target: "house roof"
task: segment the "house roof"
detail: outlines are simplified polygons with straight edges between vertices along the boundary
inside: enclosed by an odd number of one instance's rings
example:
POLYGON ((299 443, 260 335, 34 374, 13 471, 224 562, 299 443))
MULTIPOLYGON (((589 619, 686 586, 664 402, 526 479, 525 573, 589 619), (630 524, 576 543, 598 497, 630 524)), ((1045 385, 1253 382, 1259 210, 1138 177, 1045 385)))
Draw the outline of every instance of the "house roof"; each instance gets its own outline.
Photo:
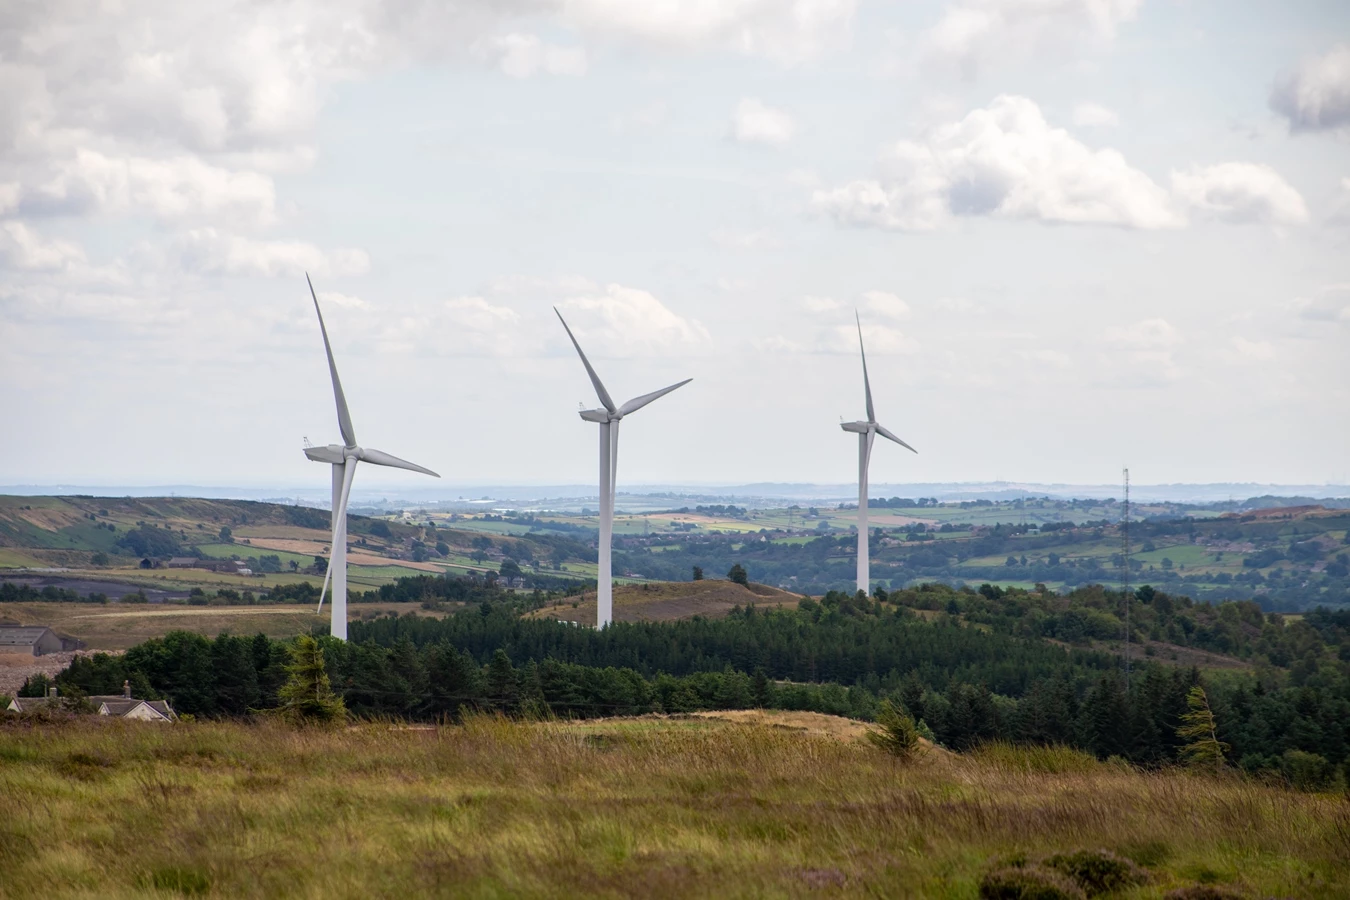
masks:
POLYGON ((144 704, 166 718, 175 718, 176 714, 165 700, 142 700, 126 697, 122 695, 98 695, 85 698, 98 707, 106 707, 108 715, 119 717, 125 716, 139 706, 144 704))
POLYGON ((19 626, 17 627, 0 627, 0 646, 31 646, 43 637, 50 629, 45 626, 19 626))
POLYGON ((11 708, 18 712, 27 712, 53 704, 53 701, 60 698, 53 698, 45 697, 17 697, 12 699, 11 704, 11 708))

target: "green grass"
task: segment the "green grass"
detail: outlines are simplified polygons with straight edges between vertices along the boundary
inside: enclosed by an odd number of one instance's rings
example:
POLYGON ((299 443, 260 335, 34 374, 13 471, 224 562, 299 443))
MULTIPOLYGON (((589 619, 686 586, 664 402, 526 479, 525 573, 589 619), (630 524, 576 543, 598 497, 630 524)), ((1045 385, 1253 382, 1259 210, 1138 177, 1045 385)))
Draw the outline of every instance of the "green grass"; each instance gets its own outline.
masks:
POLYGON ((781 727, 687 721, 527 725, 477 718, 464 726, 418 729, 371 725, 333 731, 289 730, 281 726, 203 723, 157 726, 89 718, 62 725, 0 724, 0 882, 6 897, 145 897, 202 893, 233 897, 441 896, 492 897, 976 897, 978 881, 1001 858, 1105 848, 1149 867, 1151 882, 1112 896, 1157 899, 1170 889, 1206 880, 1252 896, 1341 897, 1350 883, 1350 809, 1340 797, 1300 794, 1235 778, 1213 779, 1172 772, 1145 774, 1066 752, 993 748, 964 758, 932 749, 912 764, 900 763, 861 740, 811 735, 781 727))
POLYGON ((36 558, 25 554, 20 551, 6 548, 0 548, 0 568, 15 568, 42 567, 48 564, 36 558))
POLYGON ((313 564, 314 556, 279 550, 274 550, 242 543, 199 544, 198 549, 208 558, 228 559, 236 556, 245 561, 248 557, 270 556, 274 555, 280 558, 283 567, 287 567, 289 562, 293 560, 301 567, 307 567, 313 564))

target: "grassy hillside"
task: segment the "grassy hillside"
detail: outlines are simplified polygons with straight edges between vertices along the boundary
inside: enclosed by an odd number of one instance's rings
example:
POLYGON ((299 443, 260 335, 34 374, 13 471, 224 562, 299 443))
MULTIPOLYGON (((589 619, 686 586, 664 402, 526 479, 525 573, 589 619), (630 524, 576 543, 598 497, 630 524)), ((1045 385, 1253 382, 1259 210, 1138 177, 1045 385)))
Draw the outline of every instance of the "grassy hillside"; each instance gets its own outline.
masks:
MULTIPOLYGON (((756 583, 746 586, 723 580, 702 580, 694 582, 659 582, 616 586, 613 595, 615 621, 624 622, 652 621, 668 621, 698 616, 714 618, 725 615, 734 608, 750 605, 765 607, 795 606, 801 600, 798 595, 756 583)), ((597 616, 595 590, 588 590, 576 596, 557 598, 556 602, 526 614, 527 618, 545 618, 573 622, 594 627, 597 616)))
POLYGON ((840 728, 806 728, 797 721, 736 724, 707 718, 616 720, 578 724, 520 724, 480 717, 458 727, 397 728, 367 725, 340 731, 293 731, 270 725, 198 724, 158 727, 89 719, 62 725, 0 724, 0 792, 8 812, 0 826, 4 892, 8 898, 207 894, 219 896, 729 897, 884 896, 975 898, 981 877, 1001 863, 1100 848, 1134 860, 1148 880, 1111 896, 1154 899, 1175 888, 1204 884, 1235 892, 1210 896, 1316 898, 1343 896, 1350 883, 1350 810, 1339 796, 1301 794, 1236 778, 1217 779, 1172 772, 1146 774, 1065 751, 990 747, 967 756, 932 751, 915 763, 900 763, 840 728))

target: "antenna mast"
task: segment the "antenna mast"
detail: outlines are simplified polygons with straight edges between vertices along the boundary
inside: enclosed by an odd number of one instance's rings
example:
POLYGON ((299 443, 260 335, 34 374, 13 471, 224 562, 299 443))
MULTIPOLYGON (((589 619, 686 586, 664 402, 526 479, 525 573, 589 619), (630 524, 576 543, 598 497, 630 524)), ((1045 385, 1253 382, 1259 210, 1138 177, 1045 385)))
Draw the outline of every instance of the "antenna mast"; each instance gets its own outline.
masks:
POLYGON ((1125 638, 1124 649, 1124 666, 1127 689, 1129 684, 1130 670, 1130 610, 1131 606, 1130 569, 1130 550, 1129 525, 1130 520, 1129 479, 1129 470, 1126 466, 1123 470, 1124 490, 1124 498, 1121 525, 1123 567, 1122 590, 1124 605, 1125 638))

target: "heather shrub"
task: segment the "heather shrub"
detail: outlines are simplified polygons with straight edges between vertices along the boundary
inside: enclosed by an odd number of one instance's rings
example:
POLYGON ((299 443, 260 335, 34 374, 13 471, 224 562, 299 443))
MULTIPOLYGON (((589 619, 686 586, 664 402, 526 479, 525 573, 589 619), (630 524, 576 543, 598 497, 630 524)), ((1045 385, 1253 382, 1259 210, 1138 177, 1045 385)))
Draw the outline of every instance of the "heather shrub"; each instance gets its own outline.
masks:
POLYGON ((994 870, 985 874, 980 881, 979 894, 981 900, 1082 900, 1086 896, 1082 889, 1070 879, 1058 872, 1033 865, 1008 867, 994 870))
POLYGON ((1148 878, 1147 872, 1130 860, 1105 850, 1082 850, 1071 853, 1051 856, 1043 864, 1069 877, 1079 884, 1089 897, 1144 883, 1148 878))

